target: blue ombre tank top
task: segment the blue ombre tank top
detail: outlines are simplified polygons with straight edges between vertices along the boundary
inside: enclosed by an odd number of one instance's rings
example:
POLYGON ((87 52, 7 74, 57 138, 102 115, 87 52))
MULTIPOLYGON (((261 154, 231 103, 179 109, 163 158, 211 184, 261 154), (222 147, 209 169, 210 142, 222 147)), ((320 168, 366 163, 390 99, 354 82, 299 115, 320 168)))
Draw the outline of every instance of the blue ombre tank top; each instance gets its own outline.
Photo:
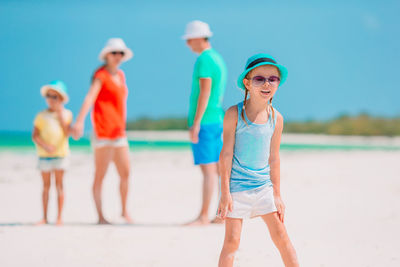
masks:
POLYGON ((270 112, 270 116, 268 122, 263 124, 259 124, 253 123, 249 120, 244 111, 244 117, 247 123, 247 125, 243 120, 241 114, 243 107, 243 101, 237 105, 238 113, 238 119, 235 136, 235 141, 230 182, 230 193, 251 190, 266 185, 272 186, 272 183, 270 179, 270 171, 269 160, 271 139, 274 132, 277 117, 276 112, 273 121, 272 118, 272 112, 270 112))

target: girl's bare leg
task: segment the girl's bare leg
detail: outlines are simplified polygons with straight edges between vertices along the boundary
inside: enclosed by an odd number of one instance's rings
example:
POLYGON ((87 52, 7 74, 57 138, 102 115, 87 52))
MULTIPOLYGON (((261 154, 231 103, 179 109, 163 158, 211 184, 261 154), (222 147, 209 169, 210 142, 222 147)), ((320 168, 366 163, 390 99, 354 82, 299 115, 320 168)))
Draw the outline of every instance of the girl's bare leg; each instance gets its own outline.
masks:
POLYGON ((219 267, 229 267, 233 266, 234 259, 236 251, 239 247, 243 220, 241 219, 226 218, 225 227, 225 238, 223 247, 220 255, 219 262, 219 267))
POLYGON ((39 223, 38 221, 37 225, 47 224, 48 223, 47 218, 48 203, 50 186, 51 184, 51 172, 46 172, 42 171, 41 173, 43 184, 42 198, 43 214, 43 218, 39 223))
POLYGON ((103 180, 109 165, 113 157, 114 148, 106 146, 104 147, 95 148, 95 177, 93 185, 93 194, 97 212, 99 218, 98 223, 101 224, 110 224, 104 217, 102 210, 102 195, 101 197, 102 190, 102 186, 103 180))
POLYGON ((56 225, 60 226, 61 225, 63 224, 62 219, 62 214, 64 202, 64 198, 63 183, 64 170, 55 170, 55 175, 56 185, 58 204, 58 213, 56 225))
POLYGON ((132 223, 133 221, 131 218, 127 209, 127 203, 129 183, 130 168, 129 153, 129 149, 128 145, 123 147, 116 147, 114 153, 113 159, 119 175, 120 177, 120 190, 122 209, 122 215, 128 223, 132 223))
POLYGON ((296 254, 296 252, 289 238, 284 224, 280 221, 278 217, 277 212, 274 212, 261 216, 264 221, 267 225, 272 239, 274 243, 278 249, 281 255, 283 261, 286 267, 295 267, 299 266, 298 260, 296 254))

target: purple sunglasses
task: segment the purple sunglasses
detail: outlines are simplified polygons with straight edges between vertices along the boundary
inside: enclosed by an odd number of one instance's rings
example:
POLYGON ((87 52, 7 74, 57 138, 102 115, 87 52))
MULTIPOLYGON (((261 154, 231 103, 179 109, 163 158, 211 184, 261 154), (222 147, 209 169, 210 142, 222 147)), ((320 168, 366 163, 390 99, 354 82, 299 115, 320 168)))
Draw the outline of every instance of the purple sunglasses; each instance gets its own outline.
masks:
POLYGON ((257 75, 259 76, 253 76, 255 77, 251 78, 253 85, 257 87, 264 85, 267 82, 272 86, 277 88, 280 82, 280 78, 276 76, 271 76, 267 77, 261 76, 257 75))

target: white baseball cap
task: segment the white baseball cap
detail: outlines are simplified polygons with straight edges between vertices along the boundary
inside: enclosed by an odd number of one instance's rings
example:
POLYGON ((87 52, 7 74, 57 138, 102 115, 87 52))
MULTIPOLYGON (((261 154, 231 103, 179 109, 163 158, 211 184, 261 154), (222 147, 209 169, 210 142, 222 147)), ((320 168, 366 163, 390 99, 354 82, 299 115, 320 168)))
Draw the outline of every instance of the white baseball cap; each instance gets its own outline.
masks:
POLYGON ((212 36, 213 34, 210 30, 210 28, 208 24, 204 22, 197 20, 196 20, 187 24, 185 34, 182 38, 182 39, 186 40, 196 38, 208 38, 212 36))
POLYGON ((122 61, 126 61, 132 58, 133 56, 133 52, 125 45, 124 41, 120 38, 110 38, 107 42, 105 46, 101 51, 99 55, 99 60, 101 61, 105 61, 105 57, 108 53, 113 52, 124 52, 124 57, 123 55, 122 61))

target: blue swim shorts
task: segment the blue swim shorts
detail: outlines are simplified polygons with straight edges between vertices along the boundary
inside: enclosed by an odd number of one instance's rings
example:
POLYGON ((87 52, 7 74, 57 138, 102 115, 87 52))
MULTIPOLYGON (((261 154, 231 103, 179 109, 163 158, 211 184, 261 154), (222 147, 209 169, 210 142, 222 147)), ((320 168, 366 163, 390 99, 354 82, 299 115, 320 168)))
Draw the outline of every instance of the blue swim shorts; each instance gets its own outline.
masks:
POLYGON ((219 161, 219 157, 222 147, 222 141, 223 123, 214 123, 212 124, 205 124, 200 126, 199 138, 199 142, 196 144, 191 144, 193 154, 194 158, 194 165, 204 164, 215 163, 219 161))

